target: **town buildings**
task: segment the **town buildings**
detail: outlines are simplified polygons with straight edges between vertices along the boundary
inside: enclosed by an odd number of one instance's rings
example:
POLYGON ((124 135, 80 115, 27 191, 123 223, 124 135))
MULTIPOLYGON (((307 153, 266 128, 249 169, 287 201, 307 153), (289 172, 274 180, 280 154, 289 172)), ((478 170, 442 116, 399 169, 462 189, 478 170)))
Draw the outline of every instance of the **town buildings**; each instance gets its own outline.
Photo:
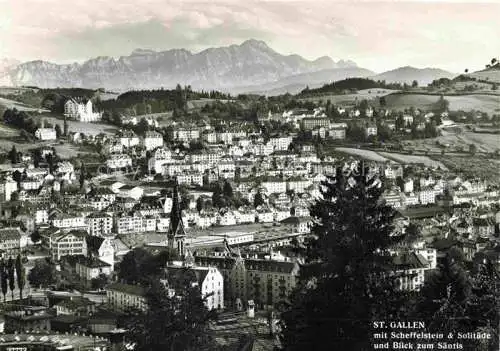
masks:
POLYGON ((225 288, 224 293, 228 306, 236 306, 238 302, 246 305, 252 299, 259 308, 271 307, 287 298, 297 283, 299 268, 298 263, 293 261, 270 259, 243 258, 241 255, 233 256, 201 256, 195 256, 195 262, 202 266, 217 267, 223 275, 225 288))
POLYGON ((162 281, 173 295, 177 294, 177 291, 181 291, 186 288, 184 285, 187 279, 192 284, 196 286, 200 289, 200 296, 205 299, 204 303, 208 310, 212 310, 216 309, 220 310, 224 308, 224 280, 219 270, 214 267, 203 267, 194 265, 194 258, 187 257, 185 265, 168 265, 165 269, 165 279, 162 281))

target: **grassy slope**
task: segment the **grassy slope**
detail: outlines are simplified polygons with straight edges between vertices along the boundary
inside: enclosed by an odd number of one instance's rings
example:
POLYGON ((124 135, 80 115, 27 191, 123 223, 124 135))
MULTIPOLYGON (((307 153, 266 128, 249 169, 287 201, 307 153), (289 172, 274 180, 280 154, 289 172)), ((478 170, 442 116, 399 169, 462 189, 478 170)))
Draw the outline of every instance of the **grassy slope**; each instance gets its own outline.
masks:
MULTIPOLYGON (((468 95, 449 95, 444 97, 450 102, 449 110, 460 110, 469 111, 473 110, 485 112, 489 114, 493 114, 498 112, 500 107, 500 95, 472 94, 468 95)), ((386 97, 387 107, 396 110, 403 110, 412 107, 419 108, 425 110, 432 109, 433 105, 437 102, 440 96, 439 95, 419 94, 391 94, 386 97)))

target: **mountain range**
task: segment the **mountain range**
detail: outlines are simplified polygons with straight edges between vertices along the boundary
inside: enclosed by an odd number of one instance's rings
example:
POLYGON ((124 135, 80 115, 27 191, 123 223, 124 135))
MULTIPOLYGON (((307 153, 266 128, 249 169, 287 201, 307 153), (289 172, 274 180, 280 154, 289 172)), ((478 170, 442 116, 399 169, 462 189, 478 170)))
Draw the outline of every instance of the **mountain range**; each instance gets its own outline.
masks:
POLYGON ((313 60, 308 60, 298 55, 283 55, 275 51, 262 41, 251 39, 239 45, 206 49, 196 54, 184 49, 174 49, 160 52, 142 49, 134 50, 130 55, 117 58, 107 57, 96 57, 82 63, 58 64, 40 60, 21 63, 11 60, 0 61, 0 84, 14 86, 37 86, 41 88, 69 87, 100 88, 116 91, 162 88, 174 88, 177 84, 188 85, 197 90, 219 90, 233 93, 254 92, 265 94, 293 93, 307 86, 313 87, 349 77, 373 77, 391 82, 408 82, 416 80, 422 85, 441 77, 453 77, 451 73, 435 69, 421 69, 406 67, 379 74, 357 66, 355 62, 348 60, 335 61, 326 56, 313 60))

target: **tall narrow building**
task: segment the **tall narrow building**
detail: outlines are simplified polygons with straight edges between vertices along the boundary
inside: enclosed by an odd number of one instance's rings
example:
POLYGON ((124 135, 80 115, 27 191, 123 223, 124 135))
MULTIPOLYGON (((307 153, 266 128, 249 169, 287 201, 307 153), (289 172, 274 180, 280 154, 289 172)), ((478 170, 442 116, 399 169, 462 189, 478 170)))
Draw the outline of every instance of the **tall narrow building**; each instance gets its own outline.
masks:
POLYGON ((178 191, 178 184, 176 180, 173 191, 172 208, 170 214, 170 222, 168 232, 167 231, 168 246, 173 249, 176 249, 180 257, 184 257, 184 250, 185 252, 184 243, 186 234, 184 226, 182 219, 180 199, 178 191))

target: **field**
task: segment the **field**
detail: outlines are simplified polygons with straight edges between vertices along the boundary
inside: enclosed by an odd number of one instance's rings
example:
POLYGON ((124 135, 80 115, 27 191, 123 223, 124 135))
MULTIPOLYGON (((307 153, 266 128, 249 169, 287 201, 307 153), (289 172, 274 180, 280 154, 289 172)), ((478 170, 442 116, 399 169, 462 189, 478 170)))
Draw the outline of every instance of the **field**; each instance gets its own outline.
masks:
POLYGON ((436 156, 436 159, 440 161, 450 169, 460 173, 467 177, 476 177, 484 179, 491 182, 498 183, 498 179, 500 179, 500 164, 498 159, 489 159, 483 156, 474 156, 476 157, 466 156, 447 155, 443 156, 436 156))
POLYGON ((376 151, 352 148, 337 147, 335 151, 346 153, 351 155, 360 157, 367 160, 377 162, 385 162, 405 164, 423 164, 426 166, 435 168, 439 167, 444 170, 447 170, 447 167, 441 162, 432 159, 428 156, 420 155, 409 155, 397 153, 376 151))
MULTIPOLYGON (((72 120, 68 120, 68 126, 69 132, 81 132, 87 135, 97 135, 101 133, 110 134, 114 134, 119 129, 116 127, 111 125, 94 123, 81 122, 72 120)), ((49 123, 54 125, 59 124, 62 128, 64 123, 62 118, 53 114, 49 115, 44 114, 39 117, 40 119, 45 120, 49 123)))
POLYGON ((19 102, 0 97, 0 105, 2 105, 9 109, 15 108, 19 111, 34 112, 40 112, 38 113, 45 112, 50 112, 49 110, 33 107, 24 104, 19 102))
POLYGON ((492 81, 490 82, 495 82, 500 83, 500 70, 499 70, 491 69, 493 70, 481 71, 468 74, 469 76, 474 77, 478 79, 492 81))
POLYGON ((99 92, 99 93, 95 94, 99 96, 100 100, 104 101, 109 100, 116 99, 120 94, 121 93, 107 92, 102 92, 104 93, 99 92))
POLYGON ((3 95, 19 95, 28 92, 37 92, 41 89, 36 88, 18 87, 0 86, 0 94, 3 95))
MULTIPOLYGON (((298 100, 316 102, 329 100, 334 104, 350 104, 364 100, 373 100, 378 108, 378 98, 385 96, 386 102, 386 107, 395 110, 403 110, 412 107, 418 108, 424 110, 432 110, 439 99, 441 95, 439 93, 433 94, 405 93, 396 93, 399 91, 386 89, 371 89, 367 90, 361 90, 355 94, 327 94, 318 96, 303 98, 298 100)), ((479 93, 463 95, 445 95, 444 98, 450 102, 449 109, 453 111, 461 110, 466 111, 470 111, 474 110, 494 114, 500 112, 500 91, 499 94, 493 95, 483 93, 479 93)), ((489 93, 494 93, 490 90, 489 93)))
POLYGON ((448 170, 442 162, 436 161, 427 156, 411 155, 402 154, 385 152, 378 152, 378 154, 382 156, 392 160, 398 163, 406 163, 423 164, 428 167, 435 168, 439 167, 444 170, 448 170))
POLYGON ((500 148, 500 135, 498 134, 475 133, 471 131, 462 130, 458 132, 452 132, 442 131, 443 135, 436 138, 409 140, 402 142, 406 149, 412 149, 415 151, 426 151, 430 153, 440 153, 443 145, 445 148, 445 152, 467 152, 470 144, 475 144, 478 153, 490 153, 494 152, 500 148))
POLYGON ((0 137, 7 138, 16 137, 20 134, 18 130, 14 128, 8 126, 1 123, 0 124, 0 137))
POLYGON ((397 90, 383 89, 367 89, 363 90, 359 90, 356 94, 329 94, 318 96, 299 99, 305 101, 312 101, 317 102, 320 100, 325 101, 330 100, 332 104, 348 104, 352 103, 366 99, 366 100, 377 99, 384 96, 397 92, 397 90))
POLYGON ((492 84, 488 83, 481 82, 475 81, 457 81, 453 83, 453 88, 458 91, 459 90, 463 90, 472 85, 478 89, 474 92, 480 91, 491 92, 495 93, 496 91, 492 89, 492 84))
MULTIPOLYGON (((500 95, 471 94, 469 95, 455 95, 457 96, 446 95, 444 98, 450 102, 449 109, 453 111, 461 110, 466 111, 470 111, 474 110, 484 112, 491 114, 498 113, 500 106, 500 95)), ((396 110, 403 110, 412 107, 419 108, 425 110, 431 110, 440 97, 439 95, 415 94, 392 94, 387 96, 386 97, 387 107, 396 110)))
MULTIPOLYGON (((79 153, 83 153, 77 146, 67 143, 62 145, 58 143, 50 142, 37 142, 35 145, 34 143, 20 142, 10 139, 0 139, 0 152, 8 152, 14 145, 18 151, 23 152, 27 152, 33 149, 38 147, 47 146, 54 147, 58 155, 59 155, 63 158, 68 158, 77 157, 79 153)), ((4 126, 0 126, 0 130, 2 130, 4 126)), ((2 133, 1 137, 5 137, 2 133)))
POLYGON ((187 101, 187 106, 188 110, 193 110, 200 109, 206 105, 210 105, 217 101, 217 102, 224 103, 230 102, 232 100, 222 100, 206 98, 202 98, 202 99, 191 100, 187 101))
POLYGON ((378 162, 389 162, 390 160, 380 155, 376 152, 368 150, 354 148, 338 147, 334 149, 336 151, 344 153, 351 155, 360 157, 367 160, 378 162))

